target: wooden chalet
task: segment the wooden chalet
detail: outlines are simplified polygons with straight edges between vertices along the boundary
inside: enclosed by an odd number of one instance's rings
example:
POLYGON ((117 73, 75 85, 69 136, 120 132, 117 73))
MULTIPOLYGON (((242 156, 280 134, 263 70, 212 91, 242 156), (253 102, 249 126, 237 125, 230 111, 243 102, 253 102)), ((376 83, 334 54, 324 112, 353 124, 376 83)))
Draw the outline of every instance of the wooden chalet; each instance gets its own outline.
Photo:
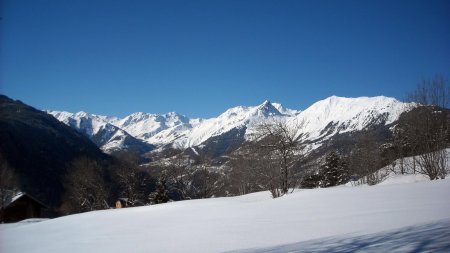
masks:
POLYGON ((25 219, 34 218, 42 218, 42 209, 47 208, 47 206, 27 193, 22 192, 16 193, 11 191, 4 194, 3 199, 0 204, 0 222, 4 223, 8 223, 20 221, 25 219))

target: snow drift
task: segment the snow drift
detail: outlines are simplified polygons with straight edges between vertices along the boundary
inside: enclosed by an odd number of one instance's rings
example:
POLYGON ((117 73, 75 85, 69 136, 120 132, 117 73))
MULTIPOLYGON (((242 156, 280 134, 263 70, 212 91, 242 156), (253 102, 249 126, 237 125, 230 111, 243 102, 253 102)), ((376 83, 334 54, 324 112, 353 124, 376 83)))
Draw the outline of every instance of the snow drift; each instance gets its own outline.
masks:
POLYGON ((222 252, 228 251, 247 252, 279 252, 308 250, 313 251, 336 249, 348 249, 354 247, 368 251, 385 251, 403 249, 420 249, 419 243, 427 243, 422 249, 430 249, 441 251, 450 248, 448 239, 450 222, 450 200, 448 196, 450 189, 450 180, 439 180, 410 183, 352 187, 344 186, 323 189, 301 190, 277 199, 271 199, 269 192, 261 192, 238 197, 183 201, 144 207, 99 211, 63 217, 38 223, 10 226, 0 225, 0 251, 4 253, 15 252, 45 253, 60 252, 222 252), (434 235, 440 235, 431 240, 427 240, 434 235))

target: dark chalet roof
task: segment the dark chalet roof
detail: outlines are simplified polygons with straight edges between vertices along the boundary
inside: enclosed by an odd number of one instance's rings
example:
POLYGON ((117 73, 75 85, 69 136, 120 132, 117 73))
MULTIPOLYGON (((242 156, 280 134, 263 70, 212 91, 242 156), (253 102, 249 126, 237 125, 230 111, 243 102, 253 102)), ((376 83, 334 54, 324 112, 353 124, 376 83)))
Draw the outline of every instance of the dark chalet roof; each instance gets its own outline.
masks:
POLYGON ((16 192, 8 190, 7 190, 5 195, 4 196, 5 199, 2 206, 1 207, 2 203, 0 203, 0 207, 3 209, 5 209, 12 205, 16 202, 22 199, 27 198, 31 200, 42 207, 43 208, 47 208, 47 206, 40 201, 28 194, 24 192, 16 192))

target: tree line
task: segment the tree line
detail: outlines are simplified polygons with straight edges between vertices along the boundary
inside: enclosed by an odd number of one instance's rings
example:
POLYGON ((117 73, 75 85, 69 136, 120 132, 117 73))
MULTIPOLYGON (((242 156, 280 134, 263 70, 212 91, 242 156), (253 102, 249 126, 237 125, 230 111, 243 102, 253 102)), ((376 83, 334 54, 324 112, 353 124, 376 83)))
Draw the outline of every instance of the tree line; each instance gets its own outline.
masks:
MULTIPOLYGON (((66 176, 64 180, 65 192, 60 210, 60 214, 66 214, 111 208, 120 198, 128 207, 164 203, 171 201, 241 195, 259 191, 269 191, 274 198, 282 196, 297 188, 330 187, 347 183, 351 181, 373 185, 382 181, 386 175, 379 171, 381 167, 391 165, 396 168, 395 173, 418 173, 426 175, 432 180, 446 177, 449 170, 447 149, 450 142, 450 90, 447 80, 439 76, 431 80, 421 82, 416 89, 408 97, 411 106, 400 117, 395 126, 391 126, 391 136, 387 142, 378 136, 385 134, 369 128, 357 133, 350 133, 351 142, 348 148, 330 148, 323 154, 314 156, 307 148, 309 143, 302 141, 304 122, 295 124, 280 120, 268 120, 254 127, 251 139, 229 155, 225 164, 218 164, 210 157, 193 157, 180 152, 168 157, 161 157, 156 161, 147 164, 139 155, 128 152, 119 152, 112 154, 112 159, 105 161, 96 160, 89 157, 79 157, 66 166, 66 176), (405 157, 413 157, 413 170, 407 169, 404 163, 405 157)), ((0 190, 11 186, 16 180, 13 171, 2 161, 0 184, 0 190)))

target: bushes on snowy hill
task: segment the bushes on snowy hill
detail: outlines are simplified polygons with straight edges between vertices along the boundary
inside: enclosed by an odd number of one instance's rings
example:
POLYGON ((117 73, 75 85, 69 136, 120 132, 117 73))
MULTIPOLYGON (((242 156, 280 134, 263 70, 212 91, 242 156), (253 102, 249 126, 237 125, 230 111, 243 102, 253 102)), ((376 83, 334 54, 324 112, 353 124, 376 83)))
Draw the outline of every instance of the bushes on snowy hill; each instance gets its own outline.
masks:
POLYGON ((418 84, 416 90, 409 94, 409 98, 412 102, 416 102, 417 106, 409 111, 402 114, 394 131, 394 141, 397 145, 397 149, 401 154, 412 155, 418 155, 417 162, 420 166, 419 173, 425 174, 432 180, 446 177, 448 165, 447 160, 446 148, 450 147, 450 110, 448 109, 450 105, 450 87, 446 79, 439 75, 430 80, 424 80, 418 84))
POLYGON ((446 173, 445 169, 447 165, 445 158, 445 148, 450 145, 450 110, 432 106, 420 106, 401 116, 398 124, 394 132, 394 139, 398 149, 402 154, 413 155, 418 155, 416 162, 421 168, 419 172, 427 175, 432 180, 440 178, 445 178, 446 173))

